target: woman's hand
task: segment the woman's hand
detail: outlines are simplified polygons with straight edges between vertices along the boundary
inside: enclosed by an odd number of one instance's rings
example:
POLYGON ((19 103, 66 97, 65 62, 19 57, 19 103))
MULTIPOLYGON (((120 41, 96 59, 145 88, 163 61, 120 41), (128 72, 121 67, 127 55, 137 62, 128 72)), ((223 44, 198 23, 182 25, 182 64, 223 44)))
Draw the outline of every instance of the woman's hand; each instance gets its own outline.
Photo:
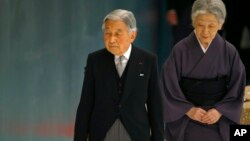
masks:
POLYGON ((187 116, 193 120, 198 121, 202 123, 209 124, 215 124, 220 119, 221 115, 221 113, 217 110, 214 108, 211 109, 207 111, 201 108, 197 107, 192 107, 186 114, 187 116))
POLYGON ((186 114, 187 116, 193 120, 201 122, 204 122, 202 120, 203 118, 207 113, 204 109, 197 107, 192 107, 186 114))
POLYGON ((215 124, 220 119, 221 115, 221 113, 217 110, 215 108, 211 108, 213 109, 208 110, 206 114, 202 117, 201 121, 204 123, 211 124, 215 124))

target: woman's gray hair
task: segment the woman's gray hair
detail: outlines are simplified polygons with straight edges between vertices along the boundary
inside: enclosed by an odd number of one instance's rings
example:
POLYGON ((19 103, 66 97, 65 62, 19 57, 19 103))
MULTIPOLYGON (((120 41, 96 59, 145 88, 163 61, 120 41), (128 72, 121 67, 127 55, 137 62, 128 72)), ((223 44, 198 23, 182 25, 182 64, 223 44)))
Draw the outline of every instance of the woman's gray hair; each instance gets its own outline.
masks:
POLYGON ((128 28, 128 31, 129 33, 133 31, 137 31, 136 20, 133 13, 130 11, 122 9, 117 9, 113 11, 112 11, 107 15, 106 16, 103 21, 102 28, 103 31, 105 28, 105 22, 108 20, 120 20, 126 24, 128 28))
POLYGON ((193 4, 192 8, 192 12, 191 16, 193 23, 195 20, 196 16, 200 14, 209 13, 215 15, 219 22, 219 23, 223 24, 225 20, 226 16, 226 10, 225 5, 222 0, 196 0, 193 4))

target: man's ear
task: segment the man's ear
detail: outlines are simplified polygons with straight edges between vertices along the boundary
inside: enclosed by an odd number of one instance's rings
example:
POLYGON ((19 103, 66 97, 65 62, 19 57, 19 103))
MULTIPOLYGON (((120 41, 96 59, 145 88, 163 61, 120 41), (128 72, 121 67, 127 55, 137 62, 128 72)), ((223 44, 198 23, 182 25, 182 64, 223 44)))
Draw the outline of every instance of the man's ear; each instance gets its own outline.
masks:
POLYGON ((130 34, 130 40, 132 44, 136 38, 137 34, 137 32, 136 31, 132 31, 130 34))

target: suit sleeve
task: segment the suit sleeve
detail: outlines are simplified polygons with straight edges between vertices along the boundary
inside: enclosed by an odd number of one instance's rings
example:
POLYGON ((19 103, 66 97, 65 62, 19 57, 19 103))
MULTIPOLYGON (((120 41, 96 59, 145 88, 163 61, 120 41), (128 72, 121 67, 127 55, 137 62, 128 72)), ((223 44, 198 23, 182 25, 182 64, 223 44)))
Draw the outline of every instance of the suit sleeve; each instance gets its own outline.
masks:
POLYGON ((75 141, 87 141, 88 136, 89 132, 89 122, 92 111, 94 98, 94 86, 93 67, 93 63, 91 60, 91 55, 89 55, 87 61, 87 65, 85 68, 85 72, 82 90, 80 101, 77 110, 75 123, 74 140, 75 141))
POLYGON ((148 108, 149 117, 151 126, 152 137, 152 141, 162 141, 164 140, 163 135, 164 126, 163 121, 163 114, 162 97, 160 91, 159 80, 158 69, 157 58, 155 55, 154 58, 152 68, 149 85, 149 95, 147 104, 148 108))

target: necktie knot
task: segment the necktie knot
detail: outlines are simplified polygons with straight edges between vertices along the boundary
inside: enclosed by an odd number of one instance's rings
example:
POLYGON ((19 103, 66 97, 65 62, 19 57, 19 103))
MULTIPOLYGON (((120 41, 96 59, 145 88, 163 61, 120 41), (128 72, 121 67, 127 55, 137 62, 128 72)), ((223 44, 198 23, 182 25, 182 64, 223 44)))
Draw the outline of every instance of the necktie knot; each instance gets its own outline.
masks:
POLYGON ((123 55, 119 57, 119 63, 123 64, 124 59, 125 61, 125 55, 124 57, 123 55))
POLYGON ((121 56, 118 58, 118 62, 116 66, 119 76, 121 77, 121 76, 123 72, 125 67, 125 63, 124 60, 126 59, 125 56, 121 55, 123 56, 121 56))

